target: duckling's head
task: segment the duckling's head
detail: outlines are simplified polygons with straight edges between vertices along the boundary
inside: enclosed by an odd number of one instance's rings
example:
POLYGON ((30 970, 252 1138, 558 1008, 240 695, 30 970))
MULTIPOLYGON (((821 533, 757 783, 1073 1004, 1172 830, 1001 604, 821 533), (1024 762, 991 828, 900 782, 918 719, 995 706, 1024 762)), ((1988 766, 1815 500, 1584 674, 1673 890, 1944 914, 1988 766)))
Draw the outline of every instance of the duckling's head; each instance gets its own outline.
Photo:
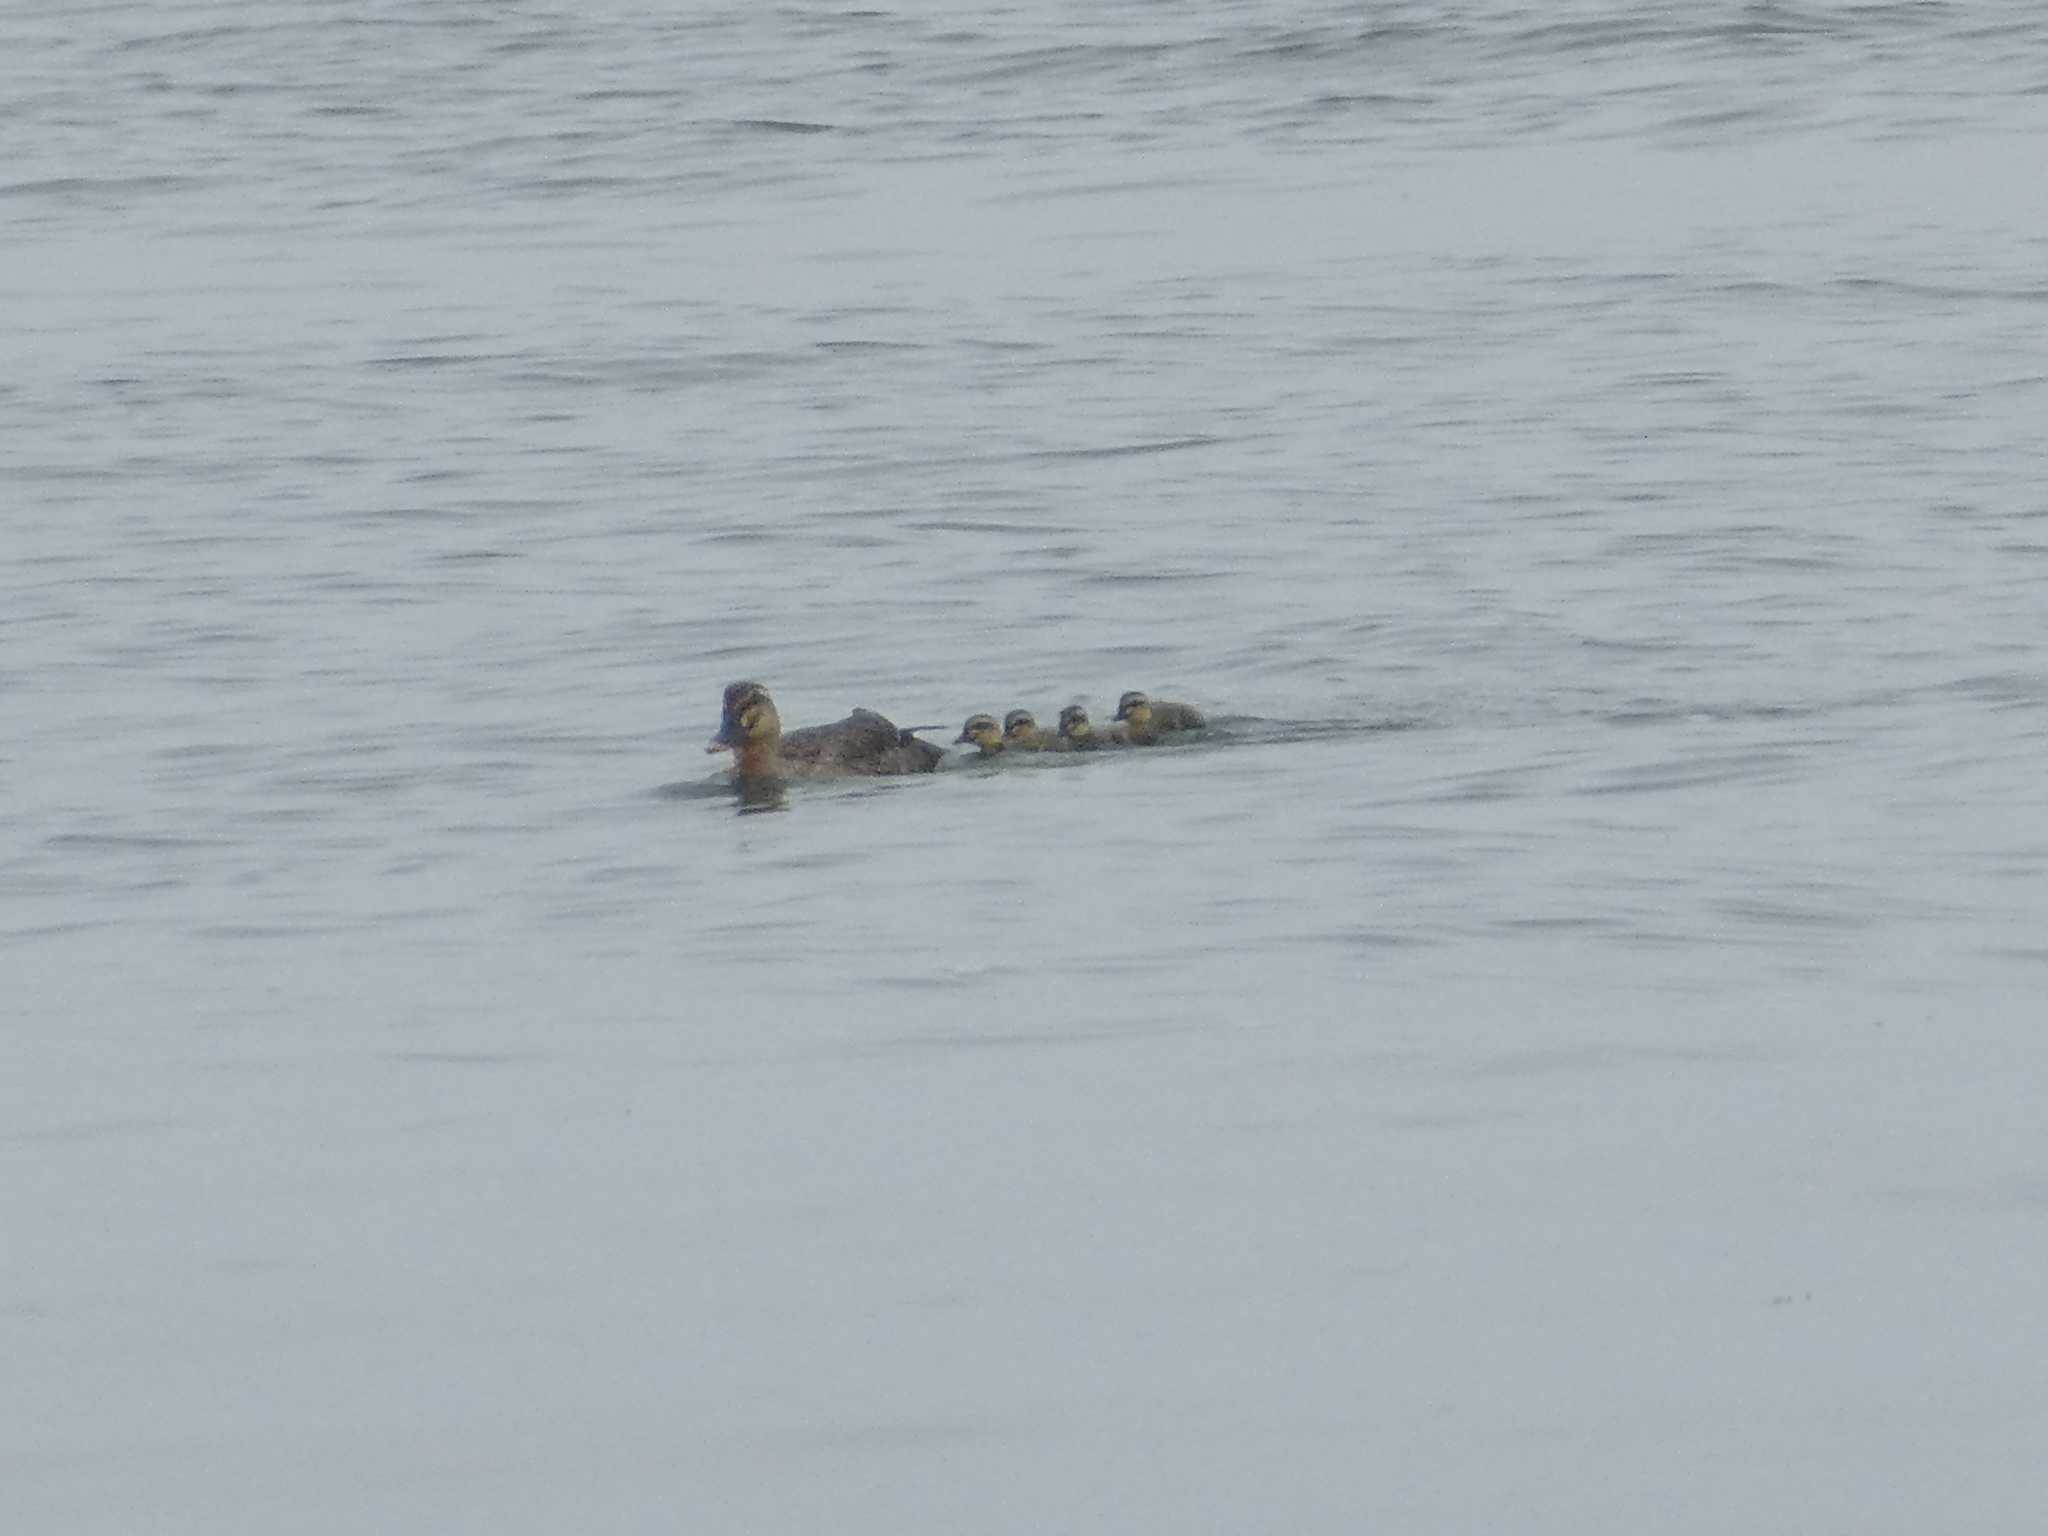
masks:
POLYGON ((1003 733, 994 717, 990 714, 982 713, 968 717, 960 734, 956 739, 956 743, 970 743, 979 747, 984 754, 999 752, 1003 746, 1003 733))
POLYGON ((1115 716, 1115 720, 1128 722, 1134 729, 1142 731, 1150 726, 1152 718, 1152 703, 1145 693, 1133 690, 1125 693, 1120 698, 1115 716))
POLYGON ((1093 728, 1086 709, 1079 705, 1069 705, 1062 710, 1058 722, 1058 732, 1061 737, 1077 742, 1092 739, 1093 728))
POLYGON ((721 726, 718 734, 707 745, 707 752, 726 750, 744 752, 750 747, 761 747, 778 739, 781 727, 776 709, 766 689, 757 682, 734 682, 725 689, 721 726))
POLYGON ((1013 709, 1004 718, 1002 728, 1005 737, 1011 739, 1031 736, 1039 730, 1034 716, 1030 711, 1022 709, 1013 709))

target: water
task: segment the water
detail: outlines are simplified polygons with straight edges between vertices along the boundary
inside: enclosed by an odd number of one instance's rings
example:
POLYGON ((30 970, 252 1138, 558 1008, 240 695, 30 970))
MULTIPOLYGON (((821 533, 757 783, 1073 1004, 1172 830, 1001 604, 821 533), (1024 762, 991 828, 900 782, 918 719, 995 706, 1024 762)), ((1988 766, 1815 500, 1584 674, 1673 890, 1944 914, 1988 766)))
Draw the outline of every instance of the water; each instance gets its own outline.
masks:
POLYGON ((13 3, 0 13, 1 705, 0 1126, 1 1515, 17 1530, 2012 1531, 2039 1517, 2048 1164, 2039 1115, 2048 896, 2047 502, 2048 24, 2034 5, 967 5, 903 8, 13 3), (1224 718, 1209 742, 1046 767, 792 790, 779 814, 738 817, 702 752, 726 681, 762 678, 794 724, 869 705, 911 724, 1151 690, 1224 718))

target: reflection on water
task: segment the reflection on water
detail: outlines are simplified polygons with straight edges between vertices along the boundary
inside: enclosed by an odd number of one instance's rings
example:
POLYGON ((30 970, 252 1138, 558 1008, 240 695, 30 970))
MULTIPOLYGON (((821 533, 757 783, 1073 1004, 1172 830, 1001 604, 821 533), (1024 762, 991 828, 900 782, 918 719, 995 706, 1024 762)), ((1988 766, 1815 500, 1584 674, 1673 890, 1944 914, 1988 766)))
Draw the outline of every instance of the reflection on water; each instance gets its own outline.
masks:
POLYGON ((749 776, 735 776, 732 788, 738 811, 742 814, 784 810, 788 808, 787 784, 781 778, 749 776))
POLYGON ((731 802, 741 814, 788 809, 788 783, 784 779, 758 776, 743 776, 727 770, 702 779, 673 782, 660 786, 655 794, 667 800, 731 802))
MULTIPOLYGON (((1242 715, 1219 715, 1200 729, 1164 733, 1145 745, 1104 745, 1083 750, 1065 751, 1015 749, 988 755, 967 747, 950 750, 933 771, 937 774, 993 774, 1066 770, 1123 759, 1141 761, 1151 756, 1197 754, 1209 749, 1303 745, 1420 729, 1426 722, 1419 719, 1284 721, 1242 715)), ((802 792, 840 791, 899 783, 909 787, 928 775, 876 776, 866 775, 808 776, 794 780, 763 776, 741 776, 727 769, 703 779, 665 783, 655 792, 665 799, 732 801, 742 813, 789 809, 791 786, 802 792)))

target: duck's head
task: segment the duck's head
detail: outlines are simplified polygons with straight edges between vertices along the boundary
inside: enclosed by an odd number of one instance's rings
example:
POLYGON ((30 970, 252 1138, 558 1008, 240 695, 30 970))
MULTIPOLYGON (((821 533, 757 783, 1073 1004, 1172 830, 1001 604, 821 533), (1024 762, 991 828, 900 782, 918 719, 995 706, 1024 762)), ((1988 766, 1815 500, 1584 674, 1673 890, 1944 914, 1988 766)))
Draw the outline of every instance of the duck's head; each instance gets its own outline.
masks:
POLYGON ((1115 720, 1127 722, 1134 730, 1145 731, 1152 723, 1152 702, 1144 692, 1133 690, 1124 693, 1119 700, 1115 720))
POLYGON ((982 713, 968 717, 955 743, 968 743, 979 747, 985 755, 1000 751, 1003 746, 1003 731, 991 714, 982 713))
POLYGON ((1014 709, 1005 716, 1002 725, 1003 736, 1007 739, 1014 740, 1031 736, 1037 732, 1038 728, 1034 715, 1030 711, 1022 709, 1014 709))
POLYGON ((724 690, 721 727, 718 734, 707 744, 706 752, 729 750, 743 753, 750 748, 759 748, 775 741, 780 735, 779 715, 766 689, 757 682, 734 682, 724 690))
POLYGON ((1070 705, 1062 709, 1058 722, 1058 734, 1069 741, 1080 742, 1092 739, 1093 728, 1086 709, 1079 705, 1070 705))

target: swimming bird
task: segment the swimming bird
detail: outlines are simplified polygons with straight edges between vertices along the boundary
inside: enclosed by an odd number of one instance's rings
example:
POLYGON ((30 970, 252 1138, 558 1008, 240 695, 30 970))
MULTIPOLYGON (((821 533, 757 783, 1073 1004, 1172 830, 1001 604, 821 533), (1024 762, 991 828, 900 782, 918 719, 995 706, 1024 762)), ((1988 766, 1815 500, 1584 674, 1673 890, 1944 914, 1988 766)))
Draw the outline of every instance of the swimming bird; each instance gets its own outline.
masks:
POLYGON ((978 747, 980 756, 986 758, 997 756, 1004 751, 1007 744, 1002 730, 994 716, 986 713, 978 713, 967 718, 955 744, 971 744, 978 747))
POLYGON ((1014 709, 1005 716, 1003 723, 1003 739, 1008 747, 1019 750, 1057 750, 1060 739, 1057 734, 1040 728, 1030 710, 1014 709))
POLYGON ((1077 704, 1065 707, 1059 716, 1058 735, 1066 750, 1079 751, 1092 751, 1107 747, 1120 747, 1128 744, 1125 734, 1119 726, 1100 731, 1094 728, 1085 708, 1077 704))
POLYGON ((1205 717, 1191 705, 1164 701, 1154 702, 1143 692, 1132 690, 1120 697, 1115 719, 1123 723, 1130 742, 1149 745, 1163 734, 1203 728, 1207 723, 1205 717))
POLYGON ((742 779, 897 775, 932 771, 944 754, 940 747, 920 740, 877 713, 859 707, 841 722, 783 732, 776 707, 765 688, 757 682, 734 682, 724 690, 721 729, 706 747, 707 753, 730 749, 735 755, 734 775, 742 779))

